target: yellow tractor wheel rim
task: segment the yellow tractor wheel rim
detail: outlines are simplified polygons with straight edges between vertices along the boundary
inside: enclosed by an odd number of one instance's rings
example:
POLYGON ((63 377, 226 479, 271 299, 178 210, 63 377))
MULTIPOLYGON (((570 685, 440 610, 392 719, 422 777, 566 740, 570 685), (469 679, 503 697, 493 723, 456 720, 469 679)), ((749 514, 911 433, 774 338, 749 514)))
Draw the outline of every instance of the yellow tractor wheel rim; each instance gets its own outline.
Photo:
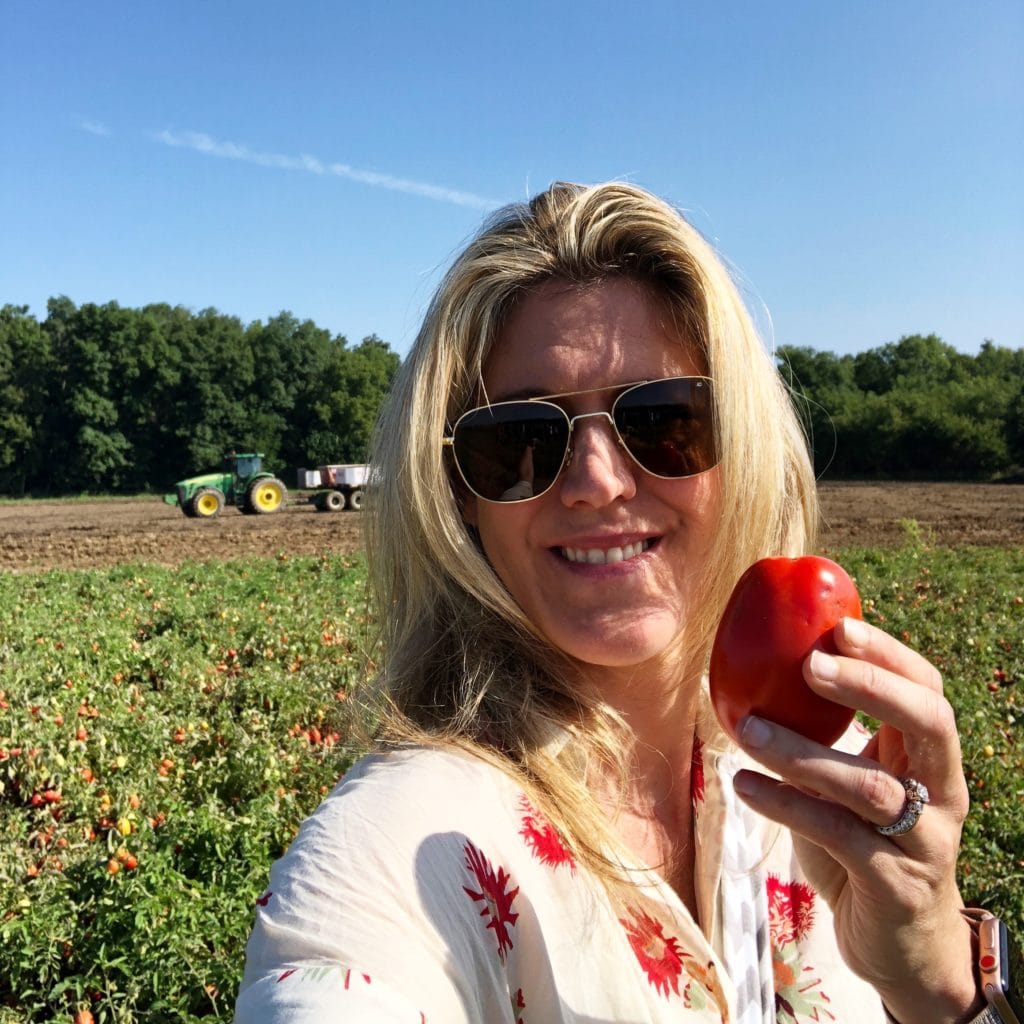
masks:
POLYGON ((279 489, 272 485, 265 485, 257 488, 254 496, 256 504, 264 511, 272 511, 277 509, 281 503, 281 495, 279 489))
POLYGON ((198 504, 198 510, 201 516, 210 516, 215 514, 218 510, 219 504, 215 496, 207 494, 200 497, 198 504))

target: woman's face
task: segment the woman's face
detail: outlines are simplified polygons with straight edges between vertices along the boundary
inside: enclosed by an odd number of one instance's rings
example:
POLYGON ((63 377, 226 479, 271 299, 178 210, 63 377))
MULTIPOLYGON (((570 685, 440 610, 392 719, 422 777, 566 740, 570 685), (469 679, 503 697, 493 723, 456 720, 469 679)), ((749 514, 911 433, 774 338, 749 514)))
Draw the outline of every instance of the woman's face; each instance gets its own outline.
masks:
MULTIPOLYGON (((712 542, 718 516, 719 476, 717 469, 684 479, 661 479, 644 472, 617 443, 611 424, 602 416, 576 422, 572 458, 550 490, 537 499, 519 504, 494 503, 471 497, 465 507, 465 521, 477 527, 484 550, 500 579, 530 620, 552 644, 581 663, 612 668, 636 666, 661 656, 683 629, 700 597, 696 588, 712 542)), ((662 306, 645 287, 624 279, 610 279, 585 289, 551 281, 533 291, 515 307, 484 367, 484 383, 488 401, 580 391, 669 376, 700 375, 705 372, 671 330, 662 306)), ((562 405, 571 416, 609 409, 616 391, 569 397, 562 405)))

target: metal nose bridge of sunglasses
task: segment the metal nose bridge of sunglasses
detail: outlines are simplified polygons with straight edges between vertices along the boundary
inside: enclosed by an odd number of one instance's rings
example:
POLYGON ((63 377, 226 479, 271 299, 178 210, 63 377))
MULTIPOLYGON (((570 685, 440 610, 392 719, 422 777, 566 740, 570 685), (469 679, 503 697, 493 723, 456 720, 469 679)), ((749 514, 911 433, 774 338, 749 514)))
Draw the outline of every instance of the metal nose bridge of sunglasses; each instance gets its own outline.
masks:
POLYGON ((566 448, 562 468, 563 473, 571 462, 574 454, 573 440, 577 421, 590 418, 599 417, 606 419, 611 427, 613 437, 616 443, 617 447, 628 453, 628 449, 611 412, 603 410, 580 414, 569 417, 566 413, 569 423, 569 427, 566 439, 566 448))

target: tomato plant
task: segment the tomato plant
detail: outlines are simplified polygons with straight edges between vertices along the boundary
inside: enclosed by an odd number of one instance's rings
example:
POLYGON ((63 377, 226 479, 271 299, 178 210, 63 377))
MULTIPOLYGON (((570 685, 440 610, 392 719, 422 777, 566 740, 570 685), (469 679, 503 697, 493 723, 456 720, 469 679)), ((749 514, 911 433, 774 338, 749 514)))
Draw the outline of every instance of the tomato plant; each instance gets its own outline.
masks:
MULTIPOLYGON (((350 685, 364 676, 367 636, 375 636, 360 561, 332 558, 253 559, 167 568, 140 565, 91 570, 0 572, 0 1024, 66 1024, 84 1010, 99 1024, 194 1024, 208 1020, 230 1020, 256 901, 265 890, 269 866, 359 749, 347 728, 350 685)), ((1018 934, 1024 926, 1024 549, 843 548, 834 554, 857 580, 865 619, 904 639, 940 669, 957 715, 972 803, 959 864, 964 896, 998 912, 1018 934)))
POLYGON ((735 738, 739 721, 749 713, 772 721, 829 746, 841 736, 852 720, 855 711, 826 699, 812 691, 803 678, 802 665, 813 649, 836 653, 832 629, 844 616, 863 617, 857 588, 841 565, 816 555, 797 558, 765 558, 751 565, 737 582, 719 624, 710 660, 710 684, 713 706, 725 730, 735 738))
POLYGON ((200 1019, 230 1019, 256 899, 265 889, 269 866, 356 753, 346 733, 348 686, 363 673, 368 620, 361 562, 329 557, 160 567, 146 566, 17 575, 0 573, 0 1024, 27 1021, 68 1024, 78 1012, 100 1024, 193 1024, 200 1019))

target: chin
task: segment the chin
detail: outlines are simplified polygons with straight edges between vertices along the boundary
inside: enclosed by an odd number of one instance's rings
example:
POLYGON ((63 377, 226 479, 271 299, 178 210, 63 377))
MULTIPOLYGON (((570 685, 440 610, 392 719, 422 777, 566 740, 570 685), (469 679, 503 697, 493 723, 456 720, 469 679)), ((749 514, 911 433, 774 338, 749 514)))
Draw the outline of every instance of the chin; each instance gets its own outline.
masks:
POLYGON ((675 629, 654 630, 648 629, 623 633, 613 630, 602 631, 600 626, 582 636, 564 637, 551 637, 553 643, 577 662, 597 668, 620 669, 634 667, 657 661, 668 654, 678 633, 675 629))

